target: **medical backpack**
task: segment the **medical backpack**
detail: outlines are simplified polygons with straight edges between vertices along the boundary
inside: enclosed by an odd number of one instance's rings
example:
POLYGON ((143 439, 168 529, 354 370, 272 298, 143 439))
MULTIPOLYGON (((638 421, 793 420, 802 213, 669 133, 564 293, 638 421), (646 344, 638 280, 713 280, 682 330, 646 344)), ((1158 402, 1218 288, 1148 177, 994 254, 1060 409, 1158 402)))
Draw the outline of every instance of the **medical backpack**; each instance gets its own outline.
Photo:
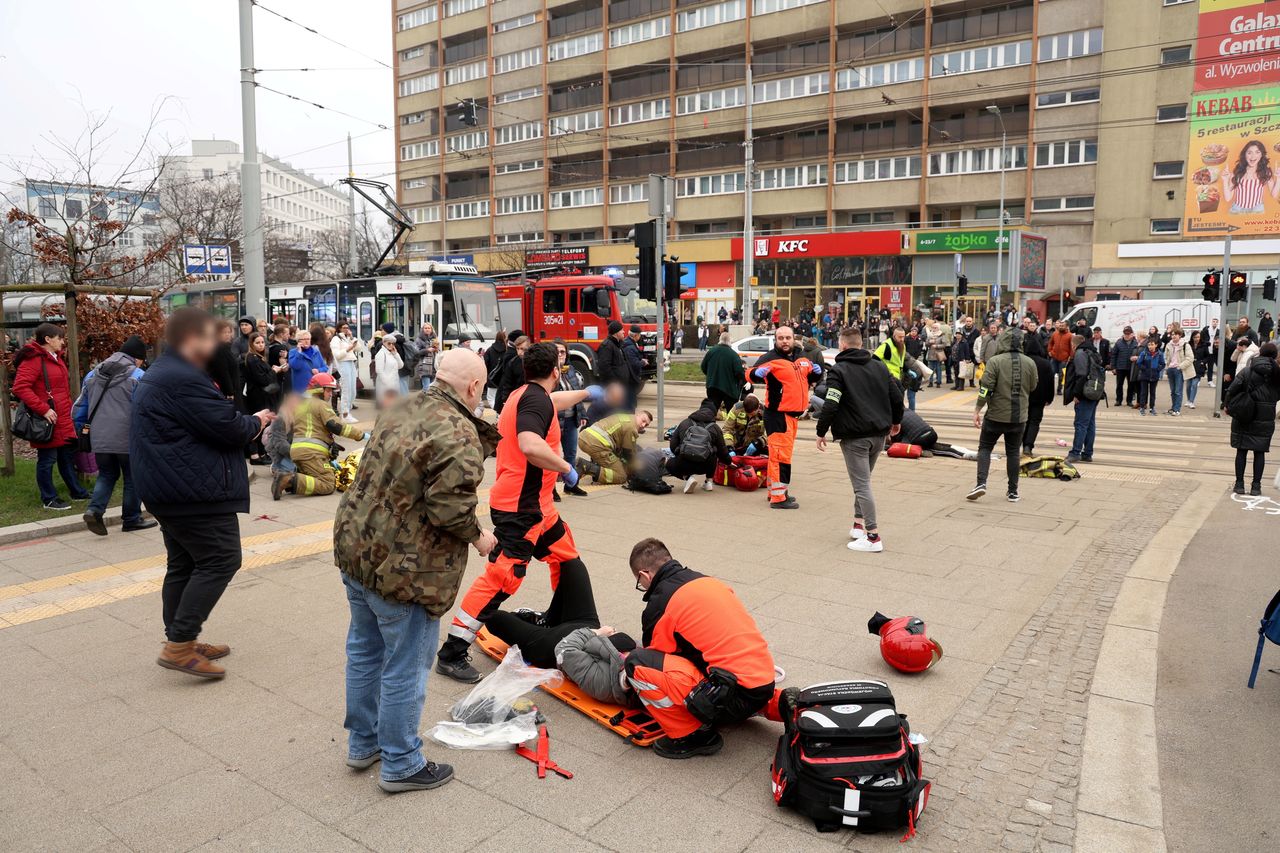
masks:
POLYGON ((909 828, 903 840, 914 835, 916 824, 927 803, 931 783, 921 777, 922 767, 919 748, 911 742, 907 718, 897 712, 892 693, 884 682, 857 680, 821 683, 799 690, 785 690, 778 707, 784 723, 771 770, 773 795, 777 806, 790 808, 811 818, 819 831, 830 832, 846 827, 865 832, 909 828))

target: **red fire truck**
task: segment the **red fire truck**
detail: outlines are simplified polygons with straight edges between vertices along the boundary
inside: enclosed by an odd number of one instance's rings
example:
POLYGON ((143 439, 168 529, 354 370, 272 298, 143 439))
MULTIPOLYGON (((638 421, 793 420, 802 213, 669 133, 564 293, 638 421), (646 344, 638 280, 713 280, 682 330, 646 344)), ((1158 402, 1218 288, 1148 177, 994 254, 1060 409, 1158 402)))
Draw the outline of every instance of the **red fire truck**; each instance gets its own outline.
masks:
POLYGON ((502 326, 509 332, 519 328, 534 342, 550 341, 562 337, 568 345, 570 361, 588 383, 595 379, 596 350, 607 335, 608 324, 615 320, 627 327, 638 325, 642 330, 640 347, 645 363, 645 378, 655 376, 657 304, 653 301, 639 298, 637 279, 602 275, 553 275, 523 282, 514 281, 498 282, 499 314, 502 326))

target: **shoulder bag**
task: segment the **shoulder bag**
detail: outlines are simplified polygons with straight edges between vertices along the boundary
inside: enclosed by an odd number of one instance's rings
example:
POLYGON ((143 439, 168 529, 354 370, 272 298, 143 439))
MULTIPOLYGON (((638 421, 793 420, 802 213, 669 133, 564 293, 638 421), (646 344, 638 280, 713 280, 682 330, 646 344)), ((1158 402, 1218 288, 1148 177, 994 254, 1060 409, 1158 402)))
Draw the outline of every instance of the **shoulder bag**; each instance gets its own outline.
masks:
POLYGON ((118 376, 128 374, 119 374, 108 379, 105 386, 100 394, 99 399, 93 406, 84 422, 80 427, 77 434, 77 448, 80 453, 92 453, 91 424, 99 408, 105 399, 110 388, 118 376))
MULTIPOLYGON (((35 415, 24 402, 19 402, 14 414, 11 431, 14 436, 25 440, 33 444, 49 442, 53 437, 55 425, 42 416, 35 415)), ((54 408, 47 371, 47 366, 42 361, 41 366, 49 407, 54 408)))

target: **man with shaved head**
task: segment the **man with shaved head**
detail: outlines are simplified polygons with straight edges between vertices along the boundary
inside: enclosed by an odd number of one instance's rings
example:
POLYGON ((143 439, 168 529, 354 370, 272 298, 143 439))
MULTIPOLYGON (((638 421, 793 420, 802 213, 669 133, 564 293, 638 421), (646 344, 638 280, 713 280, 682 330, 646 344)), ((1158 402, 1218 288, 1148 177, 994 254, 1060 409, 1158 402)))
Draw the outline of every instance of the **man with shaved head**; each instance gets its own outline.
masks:
POLYGON ((770 506, 774 509, 795 509, 799 503, 790 496, 791 464, 799 416, 809 407, 809 383, 821 373, 822 367, 806 358, 796 345, 793 329, 781 325, 775 332, 775 347, 757 360, 750 373, 753 380, 763 381, 765 386, 764 426, 768 445, 768 469, 770 506))
POLYGON ((381 761, 379 787, 391 793, 439 787, 452 779, 452 767, 425 760, 418 731, 431 655, 436 651, 440 619, 453 606, 466 565, 468 545, 486 557, 497 542, 493 534, 481 528, 476 513, 478 488, 484 476, 484 459, 496 451, 498 431, 477 417, 487 373, 480 355, 456 347, 438 357, 436 379, 425 393, 402 397, 382 412, 362 455, 354 481, 339 503, 334 526, 334 554, 344 582, 351 618, 346 647, 346 728, 349 733, 347 766, 361 771, 381 761))

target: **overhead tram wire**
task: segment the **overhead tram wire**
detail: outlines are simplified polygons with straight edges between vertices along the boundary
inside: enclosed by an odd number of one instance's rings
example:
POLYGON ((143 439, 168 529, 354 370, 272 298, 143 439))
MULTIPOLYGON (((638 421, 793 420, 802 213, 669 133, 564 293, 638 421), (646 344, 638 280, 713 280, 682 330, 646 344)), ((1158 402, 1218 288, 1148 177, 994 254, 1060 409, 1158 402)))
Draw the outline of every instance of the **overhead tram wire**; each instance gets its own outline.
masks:
POLYGON ((387 125, 360 117, 335 108, 326 106, 286 92, 255 82, 255 87, 316 108, 338 114, 356 121, 371 125, 381 130, 390 130, 387 125))
POLYGON ((393 70, 392 66, 384 61, 329 36, 292 18, 265 6, 257 0, 250 0, 251 4, 257 8, 304 30, 316 36, 376 63, 389 70, 393 70))

